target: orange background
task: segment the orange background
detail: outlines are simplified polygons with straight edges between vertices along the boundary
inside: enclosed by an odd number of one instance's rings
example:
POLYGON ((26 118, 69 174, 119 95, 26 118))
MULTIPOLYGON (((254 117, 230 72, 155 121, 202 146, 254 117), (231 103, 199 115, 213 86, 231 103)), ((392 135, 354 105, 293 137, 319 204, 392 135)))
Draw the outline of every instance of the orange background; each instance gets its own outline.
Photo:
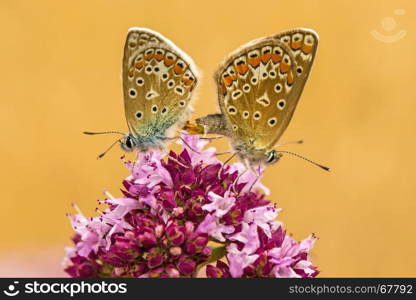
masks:
MULTIPOLYGON (((121 149, 114 149, 105 159, 98 161, 94 158, 114 140, 114 136, 88 137, 80 133, 85 130, 127 130, 124 118, 120 73, 122 50, 127 29, 133 26, 147 27, 158 31, 172 40, 193 58, 204 74, 194 117, 217 111, 215 90, 212 75, 218 64, 228 53, 249 40, 299 26, 316 29, 320 36, 320 44, 315 64, 292 122, 281 140, 304 139, 306 144, 286 147, 332 167, 331 174, 286 155, 277 165, 268 168, 263 181, 272 190, 272 198, 284 211, 279 215, 289 232, 299 240, 314 231, 320 238, 313 252, 314 263, 322 270, 321 276, 415 276, 416 261, 415 200, 416 143, 414 137, 416 125, 415 54, 416 3, 412 1, 276 1, 127 1, 4 1, 0 1, 0 123, 1 127, 0 156, 1 207, 0 212, 0 276, 63 276, 60 263, 72 232, 64 213, 71 211, 70 203, 75 201, 86 215, 93 215, 97 199, 103 199, 102 190, 107 189, 116 196, 127 171, 119 160, 121 149), (389 36, 406 29, 405 37, 393 43, 385 43, 374 38, 369 31, 375 30, 389 36), (383 29, 380 22, 390 15, 397 23, 383 29), (397 8, 404 9, 405 15, 394 15, 397 8)), ((215 142, 222 151, 228 148, 225 141, 215 142)))

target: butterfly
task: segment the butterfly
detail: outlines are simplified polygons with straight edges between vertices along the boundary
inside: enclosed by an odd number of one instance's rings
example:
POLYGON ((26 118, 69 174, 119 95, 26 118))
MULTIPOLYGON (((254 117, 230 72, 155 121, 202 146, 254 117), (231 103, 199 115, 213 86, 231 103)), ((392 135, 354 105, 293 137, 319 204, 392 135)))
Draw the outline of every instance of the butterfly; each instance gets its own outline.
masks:
POLYGON ((280 33, 276 35, 257 39, 244 45, 229 55, 216 72, 214 77, 218 91, 218 102, 221 110, 221 114, 212 114, 196 119, 196 125, 187 123, 184 128, 190 133, 211 133, 227 136, 231 141, 235 153, 248 166, 266 165, 276 163, 284 152, 298 156, 327 170, 329 169, 292 152, 284 151, 279 151, 275 149, 277 143, 289 124, 311 70, 316 54, 319 39, 317 33, 310 29, 299 28, 280 33))
POLYGON ((128 152, 135 150, 146 152, 153 148, 163 148, 167 140, 175 139, 171 135, 175 128, 180 127, 193 111, 191 104, 194 97, 199 77, 198 71, 192 59, 172 42, 161 34, 150 29, 134 27, 129 29, 124 48, 122 67, 123 90, 125 114, 129 130, 127 134, 118 131, 96 132, 83 132, 87 134, 96 134, 117 133, 124 136, 109 147, 99 158, 105 155, 116 143, 120 143, 122 149, 128 152))

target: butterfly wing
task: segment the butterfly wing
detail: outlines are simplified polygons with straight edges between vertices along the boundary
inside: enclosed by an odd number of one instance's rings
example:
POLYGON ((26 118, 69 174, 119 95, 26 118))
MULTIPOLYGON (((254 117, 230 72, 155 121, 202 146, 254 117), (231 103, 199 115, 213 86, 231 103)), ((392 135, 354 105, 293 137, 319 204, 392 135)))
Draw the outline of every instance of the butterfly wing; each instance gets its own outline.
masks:
POLYGON ((126 119, 131 133, 137 137, 149 137, 155 135, 165 136, 168 129, 179 122, 184 120, 192 111, 190 104, 194 94, 198 79, 197 69, 192 60, 169 40, 158 33, 144 28, 131 28, 128 33, 125 44, 123 62, 123 88, 126 119))
POLYGON ((219 104, 227 124, 232 132, 233 143, 243 143, 250 144, 259 149, 268 149, 273 147, 288 126, 300 97, 314 58, 318 39, 314 31, 298 29, 278 36, 259 39, 245 45, 233 53, 218 70, 215 77, 218 86, 219 104), (290 43, 294 37, 296 33, 296 43, 290 43), (291 40, 286 44, 287 35, 291 40), (307 36, 308 44, 304 41, 307 36))

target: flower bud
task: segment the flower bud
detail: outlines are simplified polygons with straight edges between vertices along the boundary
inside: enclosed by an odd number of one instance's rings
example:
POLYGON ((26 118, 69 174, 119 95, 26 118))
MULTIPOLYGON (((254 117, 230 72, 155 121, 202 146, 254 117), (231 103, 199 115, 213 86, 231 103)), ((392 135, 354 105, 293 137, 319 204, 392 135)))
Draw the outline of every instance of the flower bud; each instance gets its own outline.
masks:
POLYGON ((178 256, 182 254, 182 249, 179 247, 171 247, 169 250, 170 254, 174 256, 178 256))
POLYGON ((148 249, 156 245, 156 238, 153 234, 148 232, 144 232, 144 233, 139 235, 138 238, 138 245, 143 248, 148 249))
POLYGON ((152 248, 149 252, 147 258, 147 266, 152 269, 161 265, 164 261, 164 259, 160 249, 156 248, 152 248))
POLYGON ((169 278, 179 278, 180 276, 180 272, 174 267, 176 266, 170 265, 169 266, 165 268, 165 271, 169 278))
POLYGON ((196 266, 196 262, 188 258, 182 258, 178 264, 177 266, 179 271, 183 274, 188 276, 192 275, 195 270, 196 266))

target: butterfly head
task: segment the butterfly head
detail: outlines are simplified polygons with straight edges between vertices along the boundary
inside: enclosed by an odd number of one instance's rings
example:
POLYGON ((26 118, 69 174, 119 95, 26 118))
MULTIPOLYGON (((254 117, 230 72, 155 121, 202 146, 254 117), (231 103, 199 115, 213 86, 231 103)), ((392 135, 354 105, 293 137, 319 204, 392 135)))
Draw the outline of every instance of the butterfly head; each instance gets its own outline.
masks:
POLYGON ((120 144, 122 149, 127 152, 132 152, 137 146, 137 139, 130 133, 121 138, 120 140, 120 144))

